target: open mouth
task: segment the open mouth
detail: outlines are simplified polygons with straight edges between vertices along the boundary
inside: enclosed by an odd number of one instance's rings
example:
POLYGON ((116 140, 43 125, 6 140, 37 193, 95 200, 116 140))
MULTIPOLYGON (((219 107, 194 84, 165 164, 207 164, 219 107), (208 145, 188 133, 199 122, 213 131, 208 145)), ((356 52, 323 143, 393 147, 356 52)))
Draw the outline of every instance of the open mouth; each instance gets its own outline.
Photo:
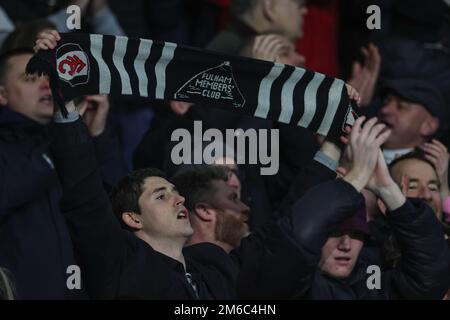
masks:
POLYGON ((344 265, 349 264, 351 259, 348 257, 336 257, 334 258, 338 264, 344 265))
POLYGON ((188 219, 188 213, 187 209, 183 209, 178 213, 177 218, 178 219, 188 219))
POLYGON ((51 104, 53 101, 52 96, 50 95, 46 95, 42 96, 39 100, 39 102, 48 103, 46 104, 51 104))

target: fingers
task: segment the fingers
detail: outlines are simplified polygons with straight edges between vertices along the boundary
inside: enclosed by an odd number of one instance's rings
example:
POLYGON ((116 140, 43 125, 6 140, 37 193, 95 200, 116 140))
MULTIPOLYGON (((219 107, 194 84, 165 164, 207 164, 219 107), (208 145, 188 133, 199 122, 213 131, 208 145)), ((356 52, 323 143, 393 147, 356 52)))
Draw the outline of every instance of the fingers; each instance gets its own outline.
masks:
POLYGON ((360 96, 359 92, 354 88, 350 85, 348 84, 344 84, 346 85, 347 93, 350 99, 356 101, 359 106, 359 104, 361 99, 360 96))
POLYGON ((84 98, 83 101, 77 106, 78 110, 79 113, 82 118, 85 113, 88 107, 88 103, 84 98))
POLYGON ((255 37, 255 38, 253 46, 253 51, 255 51, 255 48, 259 48, 260 46, 260 44, 263 39, 263 37, 262 36, 259 36, 255 37))
POLYGON ((59 34, 56 30, 49 30, 47 29, 38 34, 38 39, 36 40, 36 44, 34 48, 35 51, 42 50, 54 49, 57 45, 57 42, 62 39, 61 38, 59 34))
POLYGON ((51 40, 45 39, 40 39, 36 41, 36 44, 33 49, 34 49, 35 52, 42 49, 43 50, 47 50, 52 49, 56 46, 51 40))
POLYGON ((370 121, 374 121, 374 124, 371 129, 368 135, 369 140, 375 140, 375 139, 381 132, 386 126, 386 124, 377 121, 379 120, 375 117, 370 120, 370 121))
POLYGON ((340 136, 340 140, 343 144, 347 145, 349 142, 349 141, 348 137, 344 136, 340 136))
POLYGON ((426 142, 425 144, 420 147, 427 150, 433 151, 437 153, 446 153, 448 152, 446 147, 443 144, 436 140, 432 140, 434 141, 431 143, 426 142))
POLYGON ((362 68, 360 63, 358 61, 354 61, 356 62, 353 62, 352 67, 352 78, 355 78, 360 75, 361 71, 362 68))
POLYGON ((336 173, 341 176, 343 177, 344 176, 348 173, 348 170, 345 168, 341 166, 338 166, 336 169, 336 173))
POLYGON ((435 168, 439 165, 438 161, 437 157, 427 154, 425 154, 424 157, 433 164, 435 168))
MULTIPOLYGON (((363 126, 362 124, 366 118, 363 116, 358 118, 355 122, 351 131, 350 138, 351 141, 355 142, 357 139, 361 141, 366 141, 372 144, 377 147, 380 147, 389 137, 391 133, 390 129, 386 130, 386 125, 382 123, 377 123, 378 119, 376 117, 369 119, 363 126)), ((342 142, 342 136, 341 139, 342 142)))
MULTIPOLYGON (((424 151, 427 157, 427 158, 434 159, 439 160, 440 163, 441 161, 444 165, 448 165, 445 163, 448 163, 448 159, 450 156, 447 149, 443 144, 436 140, 433 140, 433 143, 426 143, 418 148, 424 151)), ((437 164, 437 160, 436 162, 433 160, 433 163, 437 164)))
POLYGON ((375 117, 373 117, 366 122, 362 128, 361 132, 360 137, 361 140, 365 140, 368 139, 369 135, 373 128, 376 123, 377 123, 378 119, 375 117))
POLYGON ((55 30, 50 30, 50 33, 55 37, 57 41, 61 40, 60 34, 55 30))
POLYGON ((439 140, 434 139, 432 140, 433 144, 435 144, 436 145, 447 152, 448 151, 446 146, 439 141, 439 140))
POLYGON ((362 116, 357 119, 356 119, 351 130, 350 140, 353 141, 359 136, 361 129, 362 124, 366 118, 364 117, 366 116, 362 116))
POLYGON ((368 68, 371 72, 375 72, 379 69, 381 62, 381 57, 379 53, 378 47, 372 43, 369 43, 367 47, 363 47, 362 46, 361 51, 364 57, 364 68, 368 68))
POLYGON ((409 187, 409 175, 408 177, 405 173, 403 176, 402 174, 401 180, 400 187, 401 185, 402 192, 405 196, 407 194, 409 187))
POLYGON ((85 98, 87 101, 98 102, 102 102, 106 100, 108 96, 105 94, 100 94, 96 95, 89 95, 85 96, 85 98))
POLYGON ((390 136, 392 131, 390 130, 392 129, 388 129, 383 132, 376 138, 375 142, 377 146, 382 146, 387 140, 390 136))
POLYGON ((370 43, 368 47, 369 53, 368 66, 371 70, 375 71, 380 68, 381 62, 381 56, 379 53, 378 47, 376 46, 372 43, 370 43))
POLYGON ((253 58, 270 61, 275 61, 280 55, 282 50, 288 50, 291 44, 287 40, 280 36, 271 34, 272 35, 256 36, 252 51, 253 55, 253 58))
POLYGON ((433 156, 437 158, 440 158, 442 155, 443 157, 443 150, 442 150, 435 146, 431 145, 428 145, 426 144, 419 147, 428 154, 433 156))

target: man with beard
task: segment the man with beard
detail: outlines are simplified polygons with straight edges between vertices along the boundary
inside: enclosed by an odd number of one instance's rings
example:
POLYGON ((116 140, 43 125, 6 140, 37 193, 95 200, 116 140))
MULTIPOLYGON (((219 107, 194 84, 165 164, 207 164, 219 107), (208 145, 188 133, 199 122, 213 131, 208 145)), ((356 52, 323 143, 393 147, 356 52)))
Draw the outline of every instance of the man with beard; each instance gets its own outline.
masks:
POLYGON ((228 182, 228 174, 225 168, 220 166, 206 166, 199 169, 186 172, 177 176, 172 180, 178 189, 186 198, 186 207, 191 214, 191 222, 194 232, 187 245, 190 245, 205 242, 213 243, 221 247, 228 253, 239 245, 242 238, 248 234, 248 228, 247 224, 249 209, 240 199, 236 189, 231 187, 228 182))
MULTIPOLYGON (((234 182, 239 180, 235 173, 230 175, 233 166, 220 164, 217 161, 217 165, 205 166, 178 174, 172 179, 178 190, 186 199, 186 208, 190 211, 191 222, 194 232, 187 245, 208 242, 218 245, 228 252, 239 246, 242 239, 249 234, 248 224, 250 209, 240 199, 240 188, 236 188, 234 182)), ((334 179, 336 166, 341 154, 341 150, 338 145, 330 140, 326 140, 314 157, 295 179, 293 184, 280 206, 280 210, 274 214, 280 215, 282 210, 292 205, 305 194, 308 189, 325 181, 334 179)))

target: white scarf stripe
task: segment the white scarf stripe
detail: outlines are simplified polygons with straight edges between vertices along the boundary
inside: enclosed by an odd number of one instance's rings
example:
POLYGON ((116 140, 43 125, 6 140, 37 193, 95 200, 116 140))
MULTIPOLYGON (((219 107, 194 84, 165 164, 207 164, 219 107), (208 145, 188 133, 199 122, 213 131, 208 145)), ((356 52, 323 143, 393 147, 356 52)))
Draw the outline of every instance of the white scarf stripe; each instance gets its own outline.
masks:
POLYGON ((109 94, 111 89, 111 74, 109 69, 102 56, 103 40, 103 36, 96 34, 90 34, 90 50, 98 65, 99 71, 99 94, 109 94))
POLYGON ((122 89, 121 93, 127 95, 132 94, 132 90, 129 76, 127 70, 126 70, 123 62, 127 47, 128 39, 127 37, 117 36, 115 40, 115 43, 113 57, 113 62, 120 76, 122 89))
POLYGON ((270 108, 270 102, 271 88, 273 83, 279 76, 284 69, 285 65, 277 63, 275 63, 268 75, 261 81, 258 94, 258 106, 255 112, 254 116, 258 117, 267 118, 268 113, 270 108))
POLYGON ((176 44, 166 42, 162 51, 161 57, 155 67, 155 72, 157 84, 156 85, 156 90, 155 95, 156 99, 165 99, 166 77, 166 71, 167 65, 173 60, 175 50, 177 46, 176 44))
POLYGON ((147 60, 150 55, 153 42, 152 40, 141 39, 140 42, 137 56, 134 62, 134 67, 139 83, 139 92, 141 96, 148 97, 148 79, 147 74, 145 68, 145 64, 147 60))
POLYGON ((299 126, 308 127, 313 119, 316 112, 316 97, 318 89, 320 85, 325 78, 325 75, 319 73, 315 73, 313 78, 306 87, 304 97, 304 104, 305 108, 304 113, 298 124, 299 126))
POLYGON ((283 86, 281 94, 281 112, 278 121, 285 123, 290 123, 294 108, 293 102, 294 94, 294 90, 297 84, 301 79, 305 73, 305 69, 296 68, 290 77, 283 86))
POLYGON ((329 91, 328 96, 328 103, 325 115, 319 128, 317 132, 319 134, 326 136, 330 129, 332 124, 339 105, 341 101, 341 94, 343 89, 344 83, 343 81, 338 79, 334 79, 329 91))

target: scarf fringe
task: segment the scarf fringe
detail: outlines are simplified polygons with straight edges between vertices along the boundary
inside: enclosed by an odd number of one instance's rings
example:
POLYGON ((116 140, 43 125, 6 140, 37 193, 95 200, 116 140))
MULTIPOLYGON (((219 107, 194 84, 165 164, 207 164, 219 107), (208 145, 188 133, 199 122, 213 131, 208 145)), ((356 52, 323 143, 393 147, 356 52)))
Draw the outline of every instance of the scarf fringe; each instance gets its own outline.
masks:
POLYGON ((37 74, 40 76, 44 75, 48 75, 50 80, 50 86, 52 94, 54 101, 59 108, 64 118, 67 118, 68 112, 66 108, 63 100, 60 93, 60 89, 58 83, 59 80, 55 70, 49 62, 35 55, 30 60, 27 65, 26 70, 26 74, 37 74))

